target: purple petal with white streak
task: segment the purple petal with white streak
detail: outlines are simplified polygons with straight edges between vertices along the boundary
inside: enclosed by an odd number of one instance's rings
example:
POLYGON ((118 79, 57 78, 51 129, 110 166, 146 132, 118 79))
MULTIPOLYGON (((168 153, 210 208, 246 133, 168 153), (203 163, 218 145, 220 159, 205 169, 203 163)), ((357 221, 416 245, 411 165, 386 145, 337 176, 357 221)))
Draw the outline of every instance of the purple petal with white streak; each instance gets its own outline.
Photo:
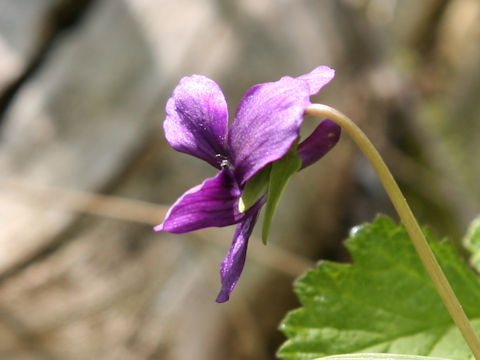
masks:
POLYGON ((268 164, 281 158, 289 149, 298 136, 303 117, 304 110, 310 103, 309 99, 310 93, 308 82, 289 77, 283 77, 280 81, 255 85, 247 91, 241 100, 228 135, 228 143, 230 155, 238 182, 243 186, 251 177, 268 164))
POLYGON ((297 151, 302 160, 302 164, 301 169, 311 165, 317 161, 327 153, 339 141, 341 130, 340 126, 331 120, 327 119, 321 122, 308 138, 299 144, 297 151))
POLYGON ((173 233, 182 233, 213 226, 220 227, 235 224, 239 222, 249 214, 245 213, 240 213, 238 209, 238 203, 241 192, 235 179, 232 171, 227 168, 223 168, 215 177, 206 179, 202 184, 198 185, 184 193, 169 209, 163 222, 154 228, 155 231, 165 231, 173 233))
POLYGON ((213 80, 201 75, 193 75, 181 79, 167 103, 166 110, 167 116, 163 125, 167 140, 174 149, 200 158, 208 162, 214 166, 220 169, 219 155, 225 157, 227 153, 226 148, 226 141, 228 122, 228 115, 227 104, 220 88, 213 80))
POLYGON ((226 256, 222 262, 220 269, 221 280, 222 286, 216 300, 219 303, 226 302, 228 299, 238 281, 243 269, 245 261, 248 244, 248 240, 254 228, 258 215, 259 209, 247 217, 238 225, 237 225, 231 246, 226 256))

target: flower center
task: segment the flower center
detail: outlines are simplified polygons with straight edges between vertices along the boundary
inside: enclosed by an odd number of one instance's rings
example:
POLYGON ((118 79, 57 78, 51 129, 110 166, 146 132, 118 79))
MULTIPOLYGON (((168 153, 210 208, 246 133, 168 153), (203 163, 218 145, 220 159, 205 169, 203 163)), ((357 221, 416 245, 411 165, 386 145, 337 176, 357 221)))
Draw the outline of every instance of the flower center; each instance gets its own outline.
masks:
POLYGON ((221 168, 228 168, 229 170, 233 170, 234 168, 232 164, 230 163, 229 159, 225 156, 220 154, 216 154, 217 163, 219 164, 221 168))

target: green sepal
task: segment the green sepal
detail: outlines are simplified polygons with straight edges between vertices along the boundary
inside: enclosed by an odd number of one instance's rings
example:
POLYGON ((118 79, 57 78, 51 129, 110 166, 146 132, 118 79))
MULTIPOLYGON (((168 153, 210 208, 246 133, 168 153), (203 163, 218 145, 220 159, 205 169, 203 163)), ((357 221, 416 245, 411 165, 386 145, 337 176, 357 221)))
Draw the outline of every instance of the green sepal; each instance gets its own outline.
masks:
POLYGON ((262 240, 264 244, 266 244, 274 214, 277 208, 278 202, 291 176, 300 169, 302 162, 301 158, 297 153, 297 147, 298 143, 296 142, 288 152, 280 159, 274 162, 271 166, 266 206, 262 232, 262 240))
POLYGON ((240 198, 238 206, 239 211, 243 213, 255 204, 267 187, 268 186, 271 167, 270 165, 261 170, 247 182, 240 198))

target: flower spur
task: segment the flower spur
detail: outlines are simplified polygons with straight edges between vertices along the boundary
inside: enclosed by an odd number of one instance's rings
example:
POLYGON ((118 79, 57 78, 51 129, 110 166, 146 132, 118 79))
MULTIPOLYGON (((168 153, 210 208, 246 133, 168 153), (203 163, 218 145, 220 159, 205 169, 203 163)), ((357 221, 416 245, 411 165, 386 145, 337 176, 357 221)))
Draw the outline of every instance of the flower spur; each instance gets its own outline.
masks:
POLYGON ((305 110, 310 104, 310 96, 315 94, 334 77, 334 70, 322 65, 309 73, 295 78, 286 76, 277 81, 254 85, 248 90, 240 101, 232 124, 228 127, 228 113, 226 100, 220 88, 213 80, 201 75, 194 75, 182 78, 166 105, 166 118, 163 125, 167 141, 176 150, 204 160, 219 170, 218 174, 184 193, 169 209, 163 222, 153 230, 175 233, 183 233, 213 226, 219 227, 237 224, 231 246, 220 266, 221 289, 215 301, 220 302, 227 301, 239 278, 244 266, 248 242, 261 208, 268 201, 275 202, 279 199, 270 200, 268 185, 269 167, 276 162, 287 157, 287 152, 298 159, 298 166, 294 168, 294 172, 316 162, 336 144, 340 135, 340 127, 328 119, 319 124, 310 136, 298 145, 299 133, 305 110), (255 181, 262 172, 265 174, 261 191, 250 204, 243 201, 247 185, 255 181))

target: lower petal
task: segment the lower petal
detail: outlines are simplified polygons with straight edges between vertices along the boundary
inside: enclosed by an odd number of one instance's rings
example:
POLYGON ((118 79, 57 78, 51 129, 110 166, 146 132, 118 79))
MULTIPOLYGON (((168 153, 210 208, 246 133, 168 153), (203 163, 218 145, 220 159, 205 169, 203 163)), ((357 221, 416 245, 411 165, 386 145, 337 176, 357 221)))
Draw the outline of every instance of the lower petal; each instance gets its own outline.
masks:
POLYGON ((216 300, 219 303, 226 302, 228 299, 238 281, 244 266, 249 238, 253 230, 259 213, 259 208, 253 213, 252 213, 247 217, 237 226, 230 249, 222 262, 220 269, 221 280, 222 286, 216 300))
POLYGON ((231 225, 237 223, 243 219, 246 215, 239 212, 238 207, 238 202, 241 192, 235 179, 232 171, 227 168, 223 168, 215 177, 206 179, 202 184, 198 185, 184 193, 171 207, 167 213, 163 222, 154 228, 155 231, 165 231, 173 233, 182 233, 197 230, 202 228, 214 226, 218 227, 231 225))
POLYGON ((301 169, 311 165, 317 161, 327 153, 338 141, 340 136, 341 130, 340 126, 331 120, 327 119, 321 122, 313 132, 306 140, 299 144, 297 151, 302 160, 302 164, 301 169))

